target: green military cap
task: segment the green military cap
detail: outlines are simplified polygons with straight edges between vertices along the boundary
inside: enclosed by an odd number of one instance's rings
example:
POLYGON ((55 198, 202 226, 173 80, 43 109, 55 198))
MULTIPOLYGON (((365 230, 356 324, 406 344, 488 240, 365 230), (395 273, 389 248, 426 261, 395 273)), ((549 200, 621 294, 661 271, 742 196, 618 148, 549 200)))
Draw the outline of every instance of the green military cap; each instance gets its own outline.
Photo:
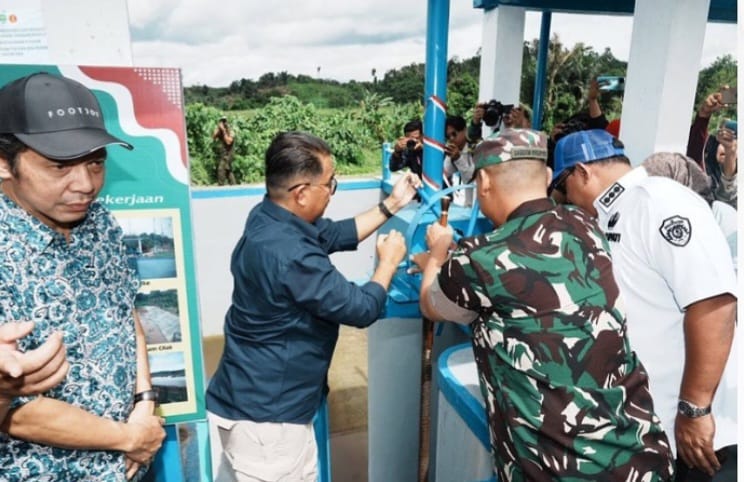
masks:
POLYGON ((548 156, 546 135, 542 132, 529 129, 503 129, 495 135, 481 142, 476 148, 473 155, 476 170, 487 166, 500 164, 507 161, 522 159, 539 160, 546 161, 548 156))

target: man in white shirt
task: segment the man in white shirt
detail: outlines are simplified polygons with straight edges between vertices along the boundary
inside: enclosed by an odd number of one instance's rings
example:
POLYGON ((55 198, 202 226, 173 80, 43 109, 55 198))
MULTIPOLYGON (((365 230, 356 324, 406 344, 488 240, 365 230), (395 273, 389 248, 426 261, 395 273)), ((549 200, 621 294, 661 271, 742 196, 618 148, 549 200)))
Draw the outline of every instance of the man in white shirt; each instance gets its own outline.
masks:
MULTIPOLYGON (((471 183, 473 181, 474 167, 471 148, 466 130, 467 125, 465 119, 460 116, 448 116, 445 122, 445 134, 446 138, 445 155, 443 167, 443 178, 446 186, 457 186, 471 183)), ((465 188, 454 192, 452 197, 455 204, 469 206, 473 205, 473 190, 465 188)))
POLYGON ((445 122, 445 132, 447 143, 445 147, 444 174, 450 181, 454 172, 459 172, 461 181, 464 185, 472 181, 474 170, 474 165, 466 131, 466 120, 460 116, 448 116, 445 122))
POLYGON ((555 153, 555 170, 550 189, 598 218, 599 225, 610 242, 615 277, 626 300, 630 342, 648 370, 655 409, 676 446, 678 480, 707 480, 715 474, 717 480, 736 480, 736 355, 729 356, 734 338, 736 303, 736 277, 727 243, 708 205, 695 193, 671 179, 649 176, 643 167, 633 168, 624 153, 622 143, 602 129, 572 133, 558 142, 555 153), (731 478, 721 478, 721 465, 726 459, 735 461, 731 478))

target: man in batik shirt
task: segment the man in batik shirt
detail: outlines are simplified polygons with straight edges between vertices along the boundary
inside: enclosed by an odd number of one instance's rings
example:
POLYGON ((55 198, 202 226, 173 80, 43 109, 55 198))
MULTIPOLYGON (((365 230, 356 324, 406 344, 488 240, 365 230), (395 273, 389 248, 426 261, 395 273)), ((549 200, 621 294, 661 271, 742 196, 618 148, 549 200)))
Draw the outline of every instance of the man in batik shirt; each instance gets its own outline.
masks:
POLYGON ((584 212, 570 206, 557 206, 545 193, 551 178, 547 165, 546 135, 525 129, 509 129, 480 144, 475 151, 477 194, 483 213, 498 226, 493 232, 467 239, 448 257, 452 228, 433 225, 426 231, 430 254, 425 264, 421 290, 421 313, 432 319, 469 323, 473 333, 473 346, 488 417, 495 467, 501 481, 587 480, 658 481, 671 480, 672 459, 668 441, 655 414, 644 368, 629 347, 622 304, 613 274, 606 241, 598 227, 584 212))
POLYGON ((154 415, 155 399, 151 384, 144 334, 134 311, 134 299, 140 282, 128 266, 121 230, 111 214, 96 198, 103 185, 107 144, 129 145, 106 132, 99 103, 84 85, 69 79, 41 73, 17 79, 0 90, 0 245, 0 325, 25 320, 34 322, 33 332, 17 341, 19 351, 33 350, 61 331, 70 369, 64 381, 39 395, 26 393, 11 400, 9 413, 0 422, 0 478, 4 481, 122 481, 142 474, 165 438, 161 418, 154 415))

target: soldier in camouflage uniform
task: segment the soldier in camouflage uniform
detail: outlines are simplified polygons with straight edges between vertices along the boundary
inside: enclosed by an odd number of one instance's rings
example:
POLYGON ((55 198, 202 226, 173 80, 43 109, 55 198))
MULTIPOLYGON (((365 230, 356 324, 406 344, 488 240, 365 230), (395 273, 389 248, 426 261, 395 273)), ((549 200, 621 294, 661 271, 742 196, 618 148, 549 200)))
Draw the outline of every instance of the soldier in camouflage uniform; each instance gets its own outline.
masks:
POLYGON ((213 133, 212 139, 218 142, 216 148, 218 152, 217 181, 219 185, 229 184, 233 185, 237 183, 232 168, 234 149, 235 134, 228 124, 227 118, 223 116, 219 120, 218 124, 213 133))
POLYGON ((596 224, 581 209, 556 204, 545 195, 551 172, 545 165, 547 154, 545 134, 525 129, 510 129, 480 144, 475 152, 477 194, 483 213, 498 226, 493 232, 465 240, 449 258, 447 252, 452 240, 452 229, 432 224, 426 233, 431 255, 425 263, 421 291, 422 314, 432 319, 470 323, 473 333, 473 346, 488 417, 496 471, 502 481, 616 481, 655 481, 672 480, 672 458, 668 441, 655 414, 646 372, 629 346, 622 303, 613 275, 607 242, 596 224))

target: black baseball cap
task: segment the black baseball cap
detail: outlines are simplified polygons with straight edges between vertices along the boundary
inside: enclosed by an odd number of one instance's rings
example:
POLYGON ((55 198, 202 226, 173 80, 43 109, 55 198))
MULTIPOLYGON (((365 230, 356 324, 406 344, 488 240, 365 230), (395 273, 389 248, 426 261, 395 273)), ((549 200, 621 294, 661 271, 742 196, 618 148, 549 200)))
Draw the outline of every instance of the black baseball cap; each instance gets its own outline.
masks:
POLYGON ((40 72, 16 80, 0 88, 0 133, 14 135, 30 148, 51 159, 61 161, 77 159, 111 144, 117 144, 131 150, 133 147, 128 143, 109 134, 105 128, 102 111, 94 94, 82 84, 71 79, 40 72))

